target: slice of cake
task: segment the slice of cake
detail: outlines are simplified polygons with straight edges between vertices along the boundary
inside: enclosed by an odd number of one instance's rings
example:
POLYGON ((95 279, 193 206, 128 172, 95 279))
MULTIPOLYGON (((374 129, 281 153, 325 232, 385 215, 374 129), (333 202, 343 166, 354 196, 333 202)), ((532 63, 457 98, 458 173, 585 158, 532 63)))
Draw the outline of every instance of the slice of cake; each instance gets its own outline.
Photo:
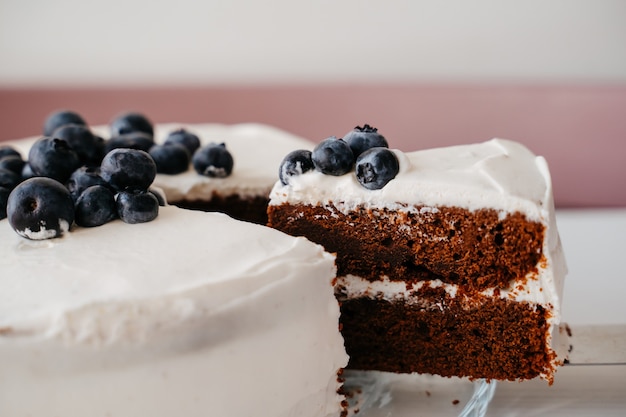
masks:
POLYGON ((95 228, 74 227, 60 238, 37 241, 23 238, 13 231, 6 219, 0 222, 0 409, 1 416, 66 417, 94 415, 123 417, 220 416, 338 416, 342 409, 337 372, 348 363, 338 325, 339 309, 330 283, 335 276, 334 257, 304 238, 295 238, 263 226, 237 221, 223 215, 161 206, 158 217, 149 223, 129 224, 116 220, 95 228))
POLYGON ((313 151, 312 164, 291 155, 282 166, 288 174, 272 189, 268 225, 295 236, 304 236, 337 255, 338 277, 334 288, 340 304, 342 332, 350 359, 348 368, 406 373, 412 372, 504 380, 519 380, 540 377, 552 381, 555 369, 564 359, 556 349, 563 282, 566 268, 556 227, 550 176, 546 162, 518 143, 497 139, 478 144, 433 149, 409 153, 381 148, 369 155, 361 153, 354 168, 342 162, 343 140, 329 138, 313 151), (327 162, 345 168, 334 172, 326 166, 327 162), (288 170, 295 165, 306 169, 288 170))
MULTIPOLYGON (((278 177, 278 167, 285 154, 297 148, 312 149, 314 144, 302 138, 274 127, 253 123, 229 125, 221 124, 189 124, 168 123, 152 125, 153 137, 144 132, 132 139, 132 145, 121 140, 114 126, 95 126, 90 129, 105 141, 105 146, 112 147, 115 140, 117 146, 133 146, 148 151, 152 143, 163 144, 171 133, 182 129, 194 135, 199 139, 201 148, 213 143, 223 144, 232 156, 233 162, 232 171, 227 177, 212 177, 200 174, 195 170, 192 162, 187 163, 184 172, 175 174, 158 173, 153 185, 162 189, 169 203, 180 207, 208 211, 216 211, 228 214, 232 217, 261 224, 267 224, 267 207, 269 200, 269 194, 278 177)), ((20 151, 23 157, 27 160, 29 150, 34 142, 42 136, 38 136, 20 140, 0 142, 0 145, 10 146, 20 151)))

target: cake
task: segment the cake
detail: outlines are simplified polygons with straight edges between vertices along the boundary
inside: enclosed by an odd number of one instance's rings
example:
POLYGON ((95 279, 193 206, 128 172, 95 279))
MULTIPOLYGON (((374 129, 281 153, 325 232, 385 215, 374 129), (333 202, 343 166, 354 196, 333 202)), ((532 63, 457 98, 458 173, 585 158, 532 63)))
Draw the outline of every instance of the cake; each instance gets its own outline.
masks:
POLYGON ((165 206, 154 221, 132 225, 116 220, 95 228, 75 227, 61 238, 36 241, 25 239, 13 231, 6 220, 0 221, 0 407, 0 416, 13 416, 165 416, 337 416, 343 409, 337 373, 348 363, 338 326, 339 310, 330 281, 335 277, 334 257, 304 238, 295 238, 263 226, 238 221, 219 213, 206 213, 165 206))
MULTIPOLYGON (((246 123, 230 125, 220 124, 198 124, 165 123, 154 125, 154 142, 161 145, 170 133, 182 128, 198 136, 203 147, 211 143, 224 143, 234 159, 234 165, 231 175, 225 178, 212 178, 198 174, 190 163, 186 172, 174 175, 158 174, 153 184, 163 191, 169 203, 184 208, 208 211, 219 211, 238 219, 263 224, 267 224, 267 207, 269 200, 269 194, 278 177, 278 167, 284 155, 290 151, 299 148, 312 149, 314 144, 302 138, 274 127, 253 123, 246 123)), ((19 150, 25 159, 31 146, 40 136, 20 140, 0 142, 0 145, 7 145, 19 150)), ((112 136, 110 126, 99 125, 91 128, 94 133, 107 140, 112 136)))
POLYGON ((353 170, 346 173, 323 174, 315 163, 315 169, 301 169, 273 187, 269 209, 269 226, 295 236, 304 236, 337 256, 338 277, 334 285, 341 312, 340 322, 351 369, 409 373, 423 373, 494 380, 523 380, 540 377, 552 382, 556 368, 564 361, 559 342, 560 302, 566 269, 556 226, 550 175, 546 161, 517 142, 494 139, 483 143, 407 152, 390 150, 386 156, 395 156, 397 170, 382 187, 365 188, 353 170))

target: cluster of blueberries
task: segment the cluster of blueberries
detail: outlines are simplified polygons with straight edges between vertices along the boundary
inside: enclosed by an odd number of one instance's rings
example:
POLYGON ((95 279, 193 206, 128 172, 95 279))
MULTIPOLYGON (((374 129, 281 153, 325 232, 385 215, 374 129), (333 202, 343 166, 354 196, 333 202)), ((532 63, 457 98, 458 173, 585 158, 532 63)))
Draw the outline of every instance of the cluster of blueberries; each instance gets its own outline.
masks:
POLYGON ((158 191, 150 188, 157 172, 172 175, 188 171, 190 163, 199 174, 214 177, 225 177, 231 174, 234 160, 224 144, 211 144, 201 147, 199 137, 182 129, 171 132, 163 144, 155 144, 153 123, 140 113, 126 113, 118 116, 111 123, 111 137, 108 141, 94 134, 80 115, 71 111, 59 111, 50 115, 44 123, 43 136, 32 145, 26 162, 16 150, 8 146, 0 147, 0 219, 7 217, 10 224, 17 233, 31 239, 40 239, 61 236, 73 224, 83 227, 99 226, 117 218, 131 224, 151 221, 157 217, 159 208, 166 203, 158 191))
POLYGON ((361 185, 367 189, 374 190, 381 189, 399 173, 399 162, 395 154, 389 150, 387 141, 375 128, 366 124, 362 127, 358 126, 341 138, 332 136, 319 143, 312 152, 307 150, 297 150, 288 154, 281 163, 279 170, 279 177, 282 184, 287 185, 291 177, 299 175, 314 169, 327 175, 340 176, 350 172, 354 168, 357 179, 361 185))

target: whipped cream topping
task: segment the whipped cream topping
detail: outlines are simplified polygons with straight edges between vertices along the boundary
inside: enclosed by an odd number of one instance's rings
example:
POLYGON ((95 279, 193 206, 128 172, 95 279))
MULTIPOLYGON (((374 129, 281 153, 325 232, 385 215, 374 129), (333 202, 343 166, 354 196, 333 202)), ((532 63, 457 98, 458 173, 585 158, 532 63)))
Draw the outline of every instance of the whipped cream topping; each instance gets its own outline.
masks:
MULTIPOLYGON (((280 129, 262 124, 250 123, 228 125, 224 124, 198 124, 166 123, 155 125, 155 143, 162 143, 170 132, 182 128, 198 136, 203 146, 212 142, 225 143, 234 160, 233 174, 225 178, 211 178, 197 174, 191 165, 188 171, 181 174, 173 175, 158 174, 153 184, 163 190, 169 202, 184 200, 210 200, 215 192, 221 196, 239 195, 245 198, 257 196, 267 197, 277 179, 280 162, 290 152, 296 149, 313 149, 314 143, 280 129)), ((30 147, 40 136, 2 143, 14 147, 26 158, 30 147)), ((111 135, 108 126, 93 126, 92 131, 106 139, 111 135)))
POLYGON ((269 228, 233 220, 226 215, 161 207, 159 215, 153 222, 129 225, 117 220, 96 228, 74 228, 63 237, 44 241, 25 240, 14 232, 6 220, 0 221, 0 335, 0 410, 2 415, 83 416, 95 412, 119 416, 154 415, 207 415, 312 416, 339 415, 336 371, 348 363, 338 325, 339 310, 330 284, 335 274, 334 257, 303 238, 294 238, 269 228))
MULTIPOLYGON (((353 171, 342 176, 335 177, 312 171, 291 178, 287 186, 277 181, 270 195, 270 205, 290 204, 295 205, 329 206, 346 214, 357 207, 386 209, 404 211, 433 211, 445 206, 465 208, 471 211, 484 208, 493 208, 503 217, 508 213, 522 212, 529 220, 539 222, 545 226, 546 233, 543 245, 544 261, 538 265, 538 271, 511 283, 509 288, 486 290, 483 294, 542 305, 551 312, 549 338, 558 333, 563 286, 567 269, 556 225, 551 179, 547 163, 543 157, 534 154, 522 144, 504 139, 493 139, 482 143, 438 148, 406 153, 394 149, 400 164, 399 174, 380 190, 369 190, 360 185, 353 171)), ((392 282, 382 276, 379 282, 370 282, 359 277, 339 277, 338 285, 343 288, 346 297, 379 296, 391 300, 399 297, 411 299, 410 291, 403 282, 392 282)), ((455 297, 457 286, 434 281, 417 285, 443 286, 450 296, 455 297)))

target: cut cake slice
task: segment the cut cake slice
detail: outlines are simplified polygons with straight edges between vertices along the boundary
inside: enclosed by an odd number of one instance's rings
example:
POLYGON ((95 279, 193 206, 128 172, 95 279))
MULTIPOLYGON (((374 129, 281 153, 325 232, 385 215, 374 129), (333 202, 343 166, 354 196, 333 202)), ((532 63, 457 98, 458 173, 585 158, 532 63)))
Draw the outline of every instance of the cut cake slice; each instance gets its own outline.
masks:
POLYGON ((563 362, 563 355, 558 349, 561 296, 566 267, 556 226, 550 174, 545 159, 535 155, 520 143, 494 138, 484 143, 440 148, 408 153, 393 150, 399 162, 399 173, 381 189, 367 190, 357 180, 354 171, 340 176, 325 175, 315 170, 291 177, 286 185, 278 181, 272 192, 268 213, 270 226, 296 236, 304 236, 337 254, 338 277, 335 286, 335 294, 340 303, 342 332, 350 359, 348 368, 406 373, 414 372, 502 380, 520 380, 541 377, 551 382, 557 366, 563 362))

